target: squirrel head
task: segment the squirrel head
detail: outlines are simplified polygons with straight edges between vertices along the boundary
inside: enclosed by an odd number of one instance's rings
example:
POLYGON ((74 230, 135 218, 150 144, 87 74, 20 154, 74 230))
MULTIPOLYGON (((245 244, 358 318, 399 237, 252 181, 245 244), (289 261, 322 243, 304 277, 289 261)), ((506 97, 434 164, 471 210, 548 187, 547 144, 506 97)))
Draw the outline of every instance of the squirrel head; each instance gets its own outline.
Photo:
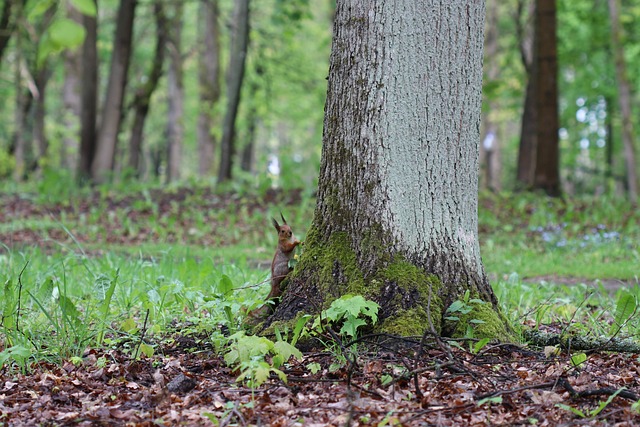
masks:
POLYGON ((272 222, 278 233, 279 239, 280 240, 290 240, 293 234, 291 229, 289 225, 287 225, 286 221, 281 212, 281 216, 283 223, 282 225, 278 224, 277 220, 273 218, 272 217, 272 222))

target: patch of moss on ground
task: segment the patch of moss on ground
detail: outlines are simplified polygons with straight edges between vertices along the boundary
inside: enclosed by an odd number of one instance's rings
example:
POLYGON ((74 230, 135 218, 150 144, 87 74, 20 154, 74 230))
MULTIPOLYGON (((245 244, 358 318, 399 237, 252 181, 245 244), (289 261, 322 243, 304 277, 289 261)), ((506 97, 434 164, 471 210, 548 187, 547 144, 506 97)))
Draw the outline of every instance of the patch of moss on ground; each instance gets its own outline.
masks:
POLYGON ((429 319, 428 314, 424 308, 420 306, 411 309, 399 311, 397 315, 385 319, 379 327, 380 331, 386 333, 402 336, 421 336, 424 332, 426 327, 429 327, 429 319))
POLYGON ((471 303, 472 310, 468 313, 464 314, 456 314, 460 319, 457 324, 452 335, 455 338, 461 338, 467 336, 467 329, 468 325, 473 325, 473 338, 488 338, 502 342, 513 342, 514 338, 507 328, 507 321, 499 311, 496 311, 490 303, 484 302, 482 303, 471 303), (479 320, 483 323, 472 323, 471 320, 479 320))

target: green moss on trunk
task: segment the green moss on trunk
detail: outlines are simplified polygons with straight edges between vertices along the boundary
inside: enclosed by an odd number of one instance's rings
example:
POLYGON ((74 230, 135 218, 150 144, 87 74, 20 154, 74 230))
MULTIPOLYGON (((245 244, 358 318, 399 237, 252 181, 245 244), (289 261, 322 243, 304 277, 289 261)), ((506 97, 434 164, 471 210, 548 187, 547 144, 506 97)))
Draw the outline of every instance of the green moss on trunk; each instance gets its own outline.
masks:
MULTIPOLYGON (((360 247, 354 250, 348 234, 344 232, 333 232, 325 243, 313 227, 308 235, 304 253, 291 276, 281 304, 270 321, 282 325, 282 320, 291 328, 301 309, 314 315, 329 307, 332 301, 346 294, 361 295, 380 304, 379 321, 374 330, 405 336, 422 335, 432 324, 437 333, 443 333, 443 315, 446 308, 440 296, 443 285, 437 277, 414 265, 401 255, 392 253, 381 234, 370 232, 361 242, 360 247), (366 259, 375 261, 363 269, 357 254, 365 254, 366 259)), ((487 336, 493 338, 507 338, 504 319, 493 308, 491 303, 480 305, 476 311, 455 326, 455 334, 466 331, 465 322, 474 318, 484 320, 484 324, 476 326, 476 336, 487 336)))

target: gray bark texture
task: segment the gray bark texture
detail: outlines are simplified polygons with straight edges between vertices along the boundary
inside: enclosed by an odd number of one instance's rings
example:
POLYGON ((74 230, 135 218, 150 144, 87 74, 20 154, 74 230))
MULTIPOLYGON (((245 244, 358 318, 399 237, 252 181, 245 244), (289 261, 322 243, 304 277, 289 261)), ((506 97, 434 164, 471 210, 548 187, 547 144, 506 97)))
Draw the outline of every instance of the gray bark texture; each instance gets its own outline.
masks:
POLYGON ((102 113, 102 120, 98 136, 95 157, 91 166, 92 178, 94 182, 99 183, 105 182, 113 169, 122 114, 122 107, 131 53, 134 19, 137 0, 121 0, 118 10, 109 78, 107 86, 107 90, 102 113))
POLYGON ((620 0, 608 0, 612 30, 612 47, 615 63, 617 86, 618 84, 618 98, 621 111, 622 125, 622 139, 624 148, 628 195, 631 202, 636 206, 638 202, 638 179, 636 170, 637 166, 634 143, 634 137, 631 102, 631 90, 629 81, 627 75, 624 57, 624 49, 622 43, 622 28, 620 22, 620 0))
POLYGON ((381 319, 392 317, 403 311, 416 310, 429 316, 409 316, 420 328, 428 327, 427 317, 438 332, 443 332, 442 317, 446 308, 466 291, 487 302, 493 312, 497 311, 496 300, 484 272, 480 256, 477 227, 478 153, 482 78, 484 6, 483 0, 405 0, 390 2, 371 0, 338 0, 336 12, 325 113, 322 156, 317 206, 303 255, 272 320, 290 319, 300 310, 310 311, 345 293, 358 291, 351 283, 356 275, 363 284, 364 293, 381 305, 381 319), (418 289, 419 277, 429 277, 428 286, 418 289), (352 254, 359 274, 355 274, 346 254, 352 254), (336 244, 338 240, 348 243, 348 250, 336 244))
MULTIPOLYGON (((81 49, 66 50, 63 55, 64 59, 64 81, 62 90, 63 108, 63 115, 62 120, 68 132, 63 135, 62 143, 60 148, 61 162, 61 166, 65 169, 71 169, 77 162, 77 141, 79 133, 79 119, 81 112, 81 98, 80 94, 82 81, 81 75, 82 71, 82 64, 81 49)), ((70 2, 67 6, 67 13, 69 18, 82 25, 82 15, 70 2)))
POLYGON ((183 119, 184 121, 184 97, 182 56, 181 47, 181 40, 183 13, 183 4, 179 2, 173 5, 174 12, 168 40, 169 65, 167 74, 168 94, 167 139, 167 170, 166 181, 169 182, 179 179, 180 175, 180 168, 182 160, 182 149, 184 130, 183 119))
POLYGON ((156 43, 154 56, 146 80, 135 92, 134 98, 131 104, 134 116, 129 147, 129 168, 138 176, 142 175, 142 153, 144 130, 145 123, 150 109, 151 98, 157 87, 160 79, 163 73, 163 66, 164 62, 168 29, 168 25, 164 10, 162 1, 156 0, 153 6, 155 22, 156 22, 156 43))
POLYGON ((200 112, 198 118, 197 131, 199 158, 199 175, 204 176, 211 174, 216 143, 213 131, 214 121, 214 109, 220 98, 220 64, 219 19, 218 0, 203 0, 200 5, 199 28, 199 45, 202 50, 199 57, 200 112))

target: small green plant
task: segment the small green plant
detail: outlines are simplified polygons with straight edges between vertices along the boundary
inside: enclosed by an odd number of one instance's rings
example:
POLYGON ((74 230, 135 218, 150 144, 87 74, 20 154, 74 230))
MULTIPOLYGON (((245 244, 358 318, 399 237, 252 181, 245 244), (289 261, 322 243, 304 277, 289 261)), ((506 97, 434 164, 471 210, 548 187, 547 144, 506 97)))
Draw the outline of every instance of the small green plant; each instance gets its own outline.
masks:
POLYGON ((614 393, 610 395, 606 401, 600 401, 598 407, 584 411, 581 410, 568 405, 557 403, 556 407, 569 411, 581 418, 589 418, 597 416, 601 412, 611 403, 616 396, 624 390, 624 388, 620 388, 614 393))
MULTIPOLYGON (((463 316, 465 316, 473 311, 475 305, 485 304, 485 302, 476 298, 470 298, 470 293, 468 289, 464 294, 462 299, 454 301, 447 309, 445 319, 450 321, 459 322, 463 316)), ((485 321, 480 319, 472 318, 468 320, 469 324, 465 333, 465 338, 474 338, 474 331, 473 326, 485 323, 485 321)), ((489 341, 483 342, 484 340, 477 342, 481 343, 475 352, 477 353, 489 341)))
POLYGON ((252 335, 246 335, 244 331, 239 331, 229 337, 230 344, 229 350, 224 357, 225 362, 229 365, 237 368, 241 372, 236 381, 241 382, 245 382, 253 389, 262 385, 269 377, 271 373, 276 374, 282 381, 286 382, 286 375, 279 368, 293 356, 298 359, 302 359, 302 353, 292 345, 284 341, 278 341, 274 342, 264 337, 252 335), (270 364, 266 359, 270 356, 270 364))
POLYGON ((322 332, 325 325, 333 327, 341 325, 338 333, 349 337, 353 339, 356 338, 359 328, 367 324, 366 318, 368 318, 373 326, 377 321, 377 316, 379 305, 372 301, 366 300, 361 295, 345 295, 333 301, 329 308, 325 310, 318 316, 314 320, 312 329, 318 332, 322 332))

